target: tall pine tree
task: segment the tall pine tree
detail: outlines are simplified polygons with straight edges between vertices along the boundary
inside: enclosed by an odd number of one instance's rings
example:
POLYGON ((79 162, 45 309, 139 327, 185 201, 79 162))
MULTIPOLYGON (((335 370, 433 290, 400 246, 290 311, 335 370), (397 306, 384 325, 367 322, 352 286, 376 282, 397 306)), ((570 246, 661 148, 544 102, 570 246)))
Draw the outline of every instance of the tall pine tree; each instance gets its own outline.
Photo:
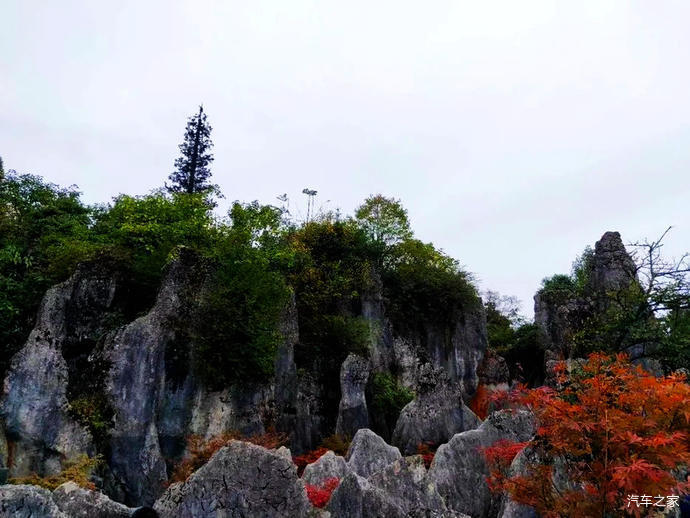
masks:
POLYGON ((186 127, 184 141, 179 147, 181 155, 175 162, 175 171, 168 177, 173 184, 165 186, 169 192, 176 192, 197 193, 209 190, 213 186, 205 181, 211 176, 209 165, 213 160, 213 156, 209 151, 213 144, 210 138, 212 128, 208 123, 202 106, 200 106, 198 114, 189 117, 186 127))

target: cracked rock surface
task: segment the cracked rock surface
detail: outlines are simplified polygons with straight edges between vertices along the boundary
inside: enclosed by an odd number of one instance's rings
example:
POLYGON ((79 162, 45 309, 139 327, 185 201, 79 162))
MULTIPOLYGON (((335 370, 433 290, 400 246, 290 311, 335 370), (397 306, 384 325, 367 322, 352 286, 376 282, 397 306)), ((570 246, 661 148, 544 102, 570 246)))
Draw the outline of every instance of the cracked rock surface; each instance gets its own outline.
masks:
POLYGON ((172 484, 154 506, 162 518, 224 518, 228 517, 261 518, 299 517, 309 515, 311 508, 303 483, 297 476, 296 467, 284 454, 240 441, 234 441, 214 454, 211 460, 182 483, 172 484))

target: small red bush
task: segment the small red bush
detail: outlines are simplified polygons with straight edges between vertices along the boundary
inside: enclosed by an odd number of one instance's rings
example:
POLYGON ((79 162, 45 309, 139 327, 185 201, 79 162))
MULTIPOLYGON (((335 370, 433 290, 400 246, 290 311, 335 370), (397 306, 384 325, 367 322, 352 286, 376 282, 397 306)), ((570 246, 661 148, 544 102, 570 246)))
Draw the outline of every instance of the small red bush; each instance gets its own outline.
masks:
POLYGON ((298 474, 301 478, 303 472, 307 465, 312 463, 319 459, 323 455, 329 451, 329 450, 323 447, 321 447, 314 450, 308 452, 302 455, 296 456, 293 457, 293 463, 297 466, 298 474))
POLYGON ((434 458, 435 454, 438 447, 435 443, 431 442, 424 442, 417 445, 417 454, 421 455, 423 459, 426 468, 429 469, 434 458))
POLYGON ((338 486, 341 481, 337 478, 328 478, 321 487, 307 484, 305 485, 308 498, 313 506, 319 508, 323 508, 329 501, 332 493, 338 486))

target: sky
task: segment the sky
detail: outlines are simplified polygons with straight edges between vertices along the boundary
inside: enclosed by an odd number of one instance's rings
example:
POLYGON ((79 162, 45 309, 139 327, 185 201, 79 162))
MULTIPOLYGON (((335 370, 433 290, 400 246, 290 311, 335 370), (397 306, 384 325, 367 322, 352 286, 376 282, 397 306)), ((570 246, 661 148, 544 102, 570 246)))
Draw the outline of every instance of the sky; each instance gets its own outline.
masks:
POLYGON ((369 194, 380 193, 400 199, 407 208, 416 236, 443 249, 473 273, 480 287, 519 297, 525 316, 533 317, 533 296, 544 276, 568 272, 575 257, 609 230, 621 231, 625 243, 658 236, 673 224, 664 249, 668 256, 679 256, 690 247, 690 1, 557 2, 397 1, 129 1, 119 2, 4 0, 0 7, 0 153, 7 168, 40 175, 57 185, 78 185, 87 203, 107 202, 119 193, 142 194, 161 186, 171 172, 187 119, 202 102, 214 132, 213 178, 225 195, 221 210, 234 200, 280 204, 275 197, 287 192, 293 214, 304 216, 307 201, 302 188, 317 189, 316 206, 351 213, 369 194))

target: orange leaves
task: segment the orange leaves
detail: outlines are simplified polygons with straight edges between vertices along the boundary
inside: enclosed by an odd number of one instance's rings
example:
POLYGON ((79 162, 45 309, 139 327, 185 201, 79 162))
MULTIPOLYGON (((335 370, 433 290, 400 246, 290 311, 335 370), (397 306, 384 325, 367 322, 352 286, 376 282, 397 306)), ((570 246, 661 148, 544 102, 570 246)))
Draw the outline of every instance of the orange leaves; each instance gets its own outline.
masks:
POLYGON ((614 357, 596 353, 569 373, 564 364, 556 368, 557 389, 523 389, 510 395, 511 400, 532 410, 538 423, 535 439, 529 447, 535 452, 525 462, 524 470, 530 475, 510 476, 508 469, 515 445, 497 444, 485 452, 490 468, 492 489, 509 493, 514 500, 534 507, 543 516, 604 516, 622 511, 626 494, 678 494, 685 486, 671 476, 670 471, 690 461, 690 386, 677 376, 657 378, 632 365, 621 355, 614 357))
POLYGON ((490 393, 486 386, 480 383, 477 387, 476 391, 469 403, 469 408, 482 420, 486 419, 489 410, 490 398, 490 393))

